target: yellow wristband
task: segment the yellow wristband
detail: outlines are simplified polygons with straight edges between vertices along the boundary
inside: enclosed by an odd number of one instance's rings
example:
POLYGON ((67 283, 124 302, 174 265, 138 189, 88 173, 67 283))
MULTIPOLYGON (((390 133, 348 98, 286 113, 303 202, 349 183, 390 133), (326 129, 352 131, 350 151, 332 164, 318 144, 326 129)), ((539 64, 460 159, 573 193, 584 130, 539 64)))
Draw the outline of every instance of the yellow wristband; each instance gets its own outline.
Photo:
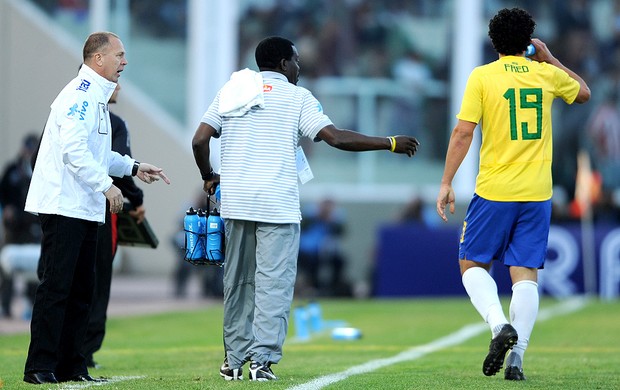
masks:
POLYGON ((396 146, 396 141, 395 137, 392 136, 387 138, 390 140, 390 146, 391 144, 390 151, 391 152, 395 152, 396 146))

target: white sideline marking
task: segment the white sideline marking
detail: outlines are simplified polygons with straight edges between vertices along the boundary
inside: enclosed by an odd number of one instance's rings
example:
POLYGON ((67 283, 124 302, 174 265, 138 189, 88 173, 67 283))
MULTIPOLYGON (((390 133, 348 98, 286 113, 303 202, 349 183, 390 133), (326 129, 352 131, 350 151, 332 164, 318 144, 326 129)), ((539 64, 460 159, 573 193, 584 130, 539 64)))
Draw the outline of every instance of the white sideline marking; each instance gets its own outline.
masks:
MULTIPOLYGON (((363 364, 355 366, 341 372, 320 377, 306 383, 289 388, 288 390, 317 390, 329 385, 346 379, 350 376, 372 372, 381 368, 406 361, 414 360, 436 351, 459 344, 487 330, 489 326, 485 323, 472 324, 467 325, 456 332, 434 341, 428 344, 411 348, 393 357, 373 360, 363 364)), ((586 305, 587 299, 579 297, 566 300, 550 308, 541 310, 537 318, 537 322, 541 322, 559 315, 564 315, 577 311, 586 305)))
POLYGON ((146 378, 146 376, 114 376, 116 377, 105 378, 108 380, 105 382, 93 382, 71 383, 67 383, 62 385, 56 388, 61 390, 76 389, 82 389, 87 388, 93 386, 104 386, 127 380, 139 379, 146 378))

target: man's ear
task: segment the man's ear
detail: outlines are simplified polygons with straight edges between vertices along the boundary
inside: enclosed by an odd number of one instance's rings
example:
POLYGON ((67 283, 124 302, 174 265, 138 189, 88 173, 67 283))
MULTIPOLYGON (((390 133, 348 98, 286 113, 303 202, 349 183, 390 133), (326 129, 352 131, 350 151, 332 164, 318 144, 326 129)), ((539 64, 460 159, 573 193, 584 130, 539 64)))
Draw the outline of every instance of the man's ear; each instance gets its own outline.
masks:
POLYGON ((96 53, 94 56, 94 63, 98 66, 102 66, 103 64, 103 54, 101 53, 96 53))
POLYGON ((286 71, 287 67, 287 63, 286 65, 287 60, 283 58, 284 59, 281 59, 279 63, 279 67, 282 71, 286 71))

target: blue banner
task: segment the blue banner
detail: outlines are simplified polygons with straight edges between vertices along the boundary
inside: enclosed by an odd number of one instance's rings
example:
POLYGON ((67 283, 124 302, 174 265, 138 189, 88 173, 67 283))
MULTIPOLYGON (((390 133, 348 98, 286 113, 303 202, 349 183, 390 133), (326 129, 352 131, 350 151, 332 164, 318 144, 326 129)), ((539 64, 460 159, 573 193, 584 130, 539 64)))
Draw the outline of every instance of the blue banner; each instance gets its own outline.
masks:
MULTIPOLYGON (((430 227, 420 223, 383 225, 378 231, 378 246, 374 277, 374 295, 380 297, 419 296, 453 296, 466 294, 462 285, 458 261, 458 244, 460 227, 430 227)), ((545 268, 539 272, 539 287, 542 293, 556 297, 562 297, 584 293, 587 284, 584 280, 584 248, 588 248, 594 260, 585 264, 591 264, 591 268, 585 274, 592 276, 596 291, 603 299, 617 299, 620 294, 620 227, 612 224, 596 224, 589 230, 583 230, 579 223, 565 223, 551 225, 545 268)), ((507 267, 500 263, 493 265, 491 272, 497 282, 500 294, 511 294, 511 283, 507 267)))

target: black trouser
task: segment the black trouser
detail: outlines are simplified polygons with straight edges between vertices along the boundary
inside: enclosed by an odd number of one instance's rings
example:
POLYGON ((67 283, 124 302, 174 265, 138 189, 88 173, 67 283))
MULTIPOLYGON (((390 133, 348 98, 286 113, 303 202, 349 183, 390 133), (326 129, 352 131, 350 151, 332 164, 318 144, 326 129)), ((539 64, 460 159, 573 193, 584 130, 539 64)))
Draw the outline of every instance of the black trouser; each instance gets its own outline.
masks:
POLYGON ((77 375, 84 375, 88 373, 84 357, 81 352, 87 325, 93 291, 98 224, 94 222, 57 215, 40 214, 40 218, 43 237, 40 265, 42 276, 35 296, 31 324, 31 338, 24 372, 48 371, 55 373, 58 380, 66 380, 77 375))
POLYGON ((105 334, 105 328, 107 317, 107 308, 109 303, 112 277, 113 270, 112 266, 114 255, 112 244, 112 228, 110 218, 110 213, 106 211, 106 224, 99 226, 97 251, 95 269, 95 285, 89 321, 82 351, 86 359, 88 365, 94 365, 93 354, 101 348, 105 334))

